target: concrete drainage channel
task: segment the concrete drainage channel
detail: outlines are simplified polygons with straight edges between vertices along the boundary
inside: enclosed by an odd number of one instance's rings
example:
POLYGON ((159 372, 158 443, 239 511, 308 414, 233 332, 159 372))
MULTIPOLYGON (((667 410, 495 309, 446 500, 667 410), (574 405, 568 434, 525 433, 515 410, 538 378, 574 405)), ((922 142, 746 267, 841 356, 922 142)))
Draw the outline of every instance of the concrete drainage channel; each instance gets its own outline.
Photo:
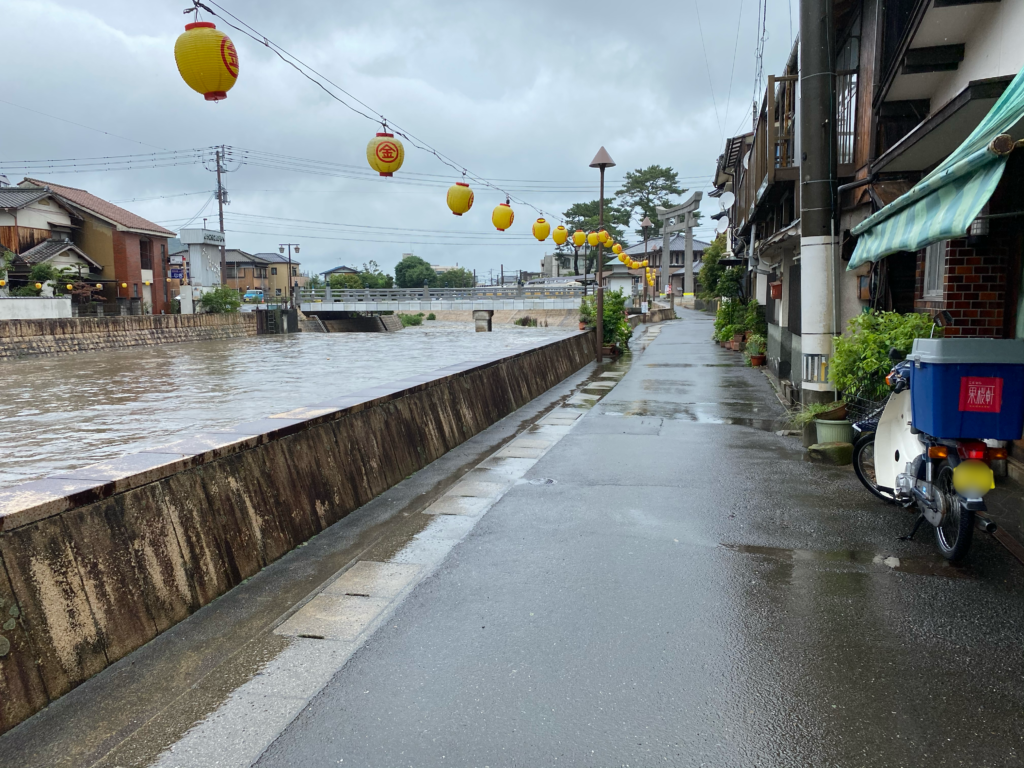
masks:
MULTIPOLYGON (((613 388, 629 367, 629 358, 601 367, 559 405, 467 473, 424 510, 398 540, 384 535, 367 549, 357 561, 343 569, 281 618, 272 635, 287 645, 252 678, 233 691, 227 700, 162 754, 154 764, 162 768, 215 765, 244 767, 251 765, 379 627, 385 625, 403 599, 438 567, 496 502, 517 483, 549 484, 555 481, 543 478, 527 480, 523 478, 542 456, 573 428, 583 414, 613 388)), ((649 329, 638 338, 640 351, 655 338, 660 329, 649 329)))

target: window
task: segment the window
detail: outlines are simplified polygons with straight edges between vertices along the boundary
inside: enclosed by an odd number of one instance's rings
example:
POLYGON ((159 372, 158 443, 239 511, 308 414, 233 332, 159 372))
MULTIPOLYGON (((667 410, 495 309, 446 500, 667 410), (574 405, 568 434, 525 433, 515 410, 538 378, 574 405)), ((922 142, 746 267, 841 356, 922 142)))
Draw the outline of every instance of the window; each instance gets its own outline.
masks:
POLYGON ((292 267, 292 276, 297 276, 298 274, 297 267, 292 267))
POLYGON ((254 277, 261 278, 267 278, 267 267, 255 267, 254 270, 254 277))
MULTIPOLYGON (((235 264, 228 263, 226 266, 226 279, 234 279, 239 277, 239 270, 235 264)), ((243 272, 243 277, 244 275, 244 269, 243 272)))
POLYGON ((137 283, 133 283, 133 297, 138 298, 139 296, 139 286, 137 283))
POLYGON ((161 253, 161 258, 164 258, 166 255, 166 245, 165 243, 161 243, 160 249, 161 253))
POLYGON ((836 63, 837 131, 838 161, 841 164, 854 162, 854 154, 857 95, 857 71, 859 66, 860 19, 859 15, 851 29, 848 37, 839 52, 836 63))
POLYGON ((278 268, 275 267, 271 268, 271 275, 275 275, 275 277, 278 273, 277 269, 278 268))
POLYGON ((939 299, 943 297, 946 252, 948 241, 941 241, 928 246, 925 250, 924 280, 923 293, 923 298, 939 299))
POLYGON ((140 240, 139 246, 140 248, 140 265, 142 270, 152 270, 152 242, 148 240, 140 240))
POLYGON ((279 296, 282 294, 282 290, 279 288, 275 290, 275 295, 279 296))

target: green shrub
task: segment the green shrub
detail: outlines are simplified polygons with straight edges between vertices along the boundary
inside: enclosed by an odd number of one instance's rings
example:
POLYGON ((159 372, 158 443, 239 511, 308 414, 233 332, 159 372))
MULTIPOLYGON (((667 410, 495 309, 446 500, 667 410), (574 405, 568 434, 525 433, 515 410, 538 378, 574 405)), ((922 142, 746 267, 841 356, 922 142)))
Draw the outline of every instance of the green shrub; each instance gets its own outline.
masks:
POLYGON ((767 335, 767 324, 764 315, 764 308, 758 304, 757 299, 752 299, 747 303, 744 315, 744 324, 745 330, 763 337, 767 335))
POLYGON ((596 298, 592 295, 582 297, 579 312, 579 321, 588 327, 592 327, 596 326, 596 298))
MULTIPOLYGON (((891 348, 895 348, 904 354, 909 354, 915 338, 926 338, 932 334, 933 322, 926 314, 869 311, 856 316, 849 321, 846 335, 834 338, 834 350, 830 365, 830 378, 840 392, 875 400, 883 399, 888 393, 885 377, 891 369, 893 364, 888 355, 891 348)), ((941 336, 942 328, 935 328, 935 336, 941 336)))
POLYGON ((752 333, 748 339, 745 349, 747 356, 754 355, 761 355, 766 353, 766 339, 764 335, 757 333, 752 333))
POLYGON ((435 313, 432 312, 428 314, 427 315, 425 319, 429 321, 434 321, 437 319, 435 313))
POLYGON ((405 314, 399 313, 398 316, 403 326, 403 327, 414 326, 420 326, 423 322, 423 317, 422 313, 413 315, 414 314, 405 314))
POLYGON ((237 312, 242 304, 241 297, 236 289, 223 285, 203 294, 199 301, 199 305, 203 311, 217 314, 237 312))
POLYGON ((604 344, 616 344, 625 350, 632 335, 632 329, 626 317, 625 305, 626 297, 621 289, 604 293, 603 306, 603 326, 604 344))

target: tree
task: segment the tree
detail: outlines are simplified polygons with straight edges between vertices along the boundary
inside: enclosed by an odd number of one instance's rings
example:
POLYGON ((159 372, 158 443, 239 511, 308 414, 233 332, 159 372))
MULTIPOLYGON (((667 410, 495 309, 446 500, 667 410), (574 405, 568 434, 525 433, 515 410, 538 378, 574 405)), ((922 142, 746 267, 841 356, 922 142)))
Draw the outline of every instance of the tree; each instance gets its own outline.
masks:
POLYGON ((230 286, 223 285, 202 294, 199 303, 202 309, 207 312, 220 314, 225 313, 237 312, 242 303, 238 291, 230 286))
POLYGON ((340 290, 353 289, 360 289, 365 287, 359 275, 350 273, 335 273, 330 275, 329 282, 331 288, 340 290))
POLYGON ((473 273, 464 268, 459 267, 442 273, 439 277, 439 286, 447 288, 466 288, 473 287, 474 283, 473 273))
POLYGON ((326 282, 322 275, 318 274, 309 274, 304 272, 303 274, 307 279, 306 287, 309 289, 314 290, 325 288, 326 282))
POLYGON ((725 250, 725 233, 718 235, 708 248, 704 252, 701 259, 701 267, 698 275, 702 290, 700 296, 703 300, 708 301, 718 298, 721 294, 719 290, 719 283, 725 271, 725 267, 720 265, 719 261, 725 250))
POLYGON ((376 261, 371 260, 369 263, 364 263, 363 268, 359 275, 363 287, 373 289, 392 288, 394 285, 394 278, 382 271, 376 261))
POLYGON ((419 257, 410 254, 405 256, 395 267, 395 282, 399 288, 422 288, 425 282, 429 287, 436 287, 438 283, 438 277, 429 263, 419 257))
POLYGON ((615 194, 624 210, 628 212, 627 221, 634 216, 641 220, 645 216, 650 218, 655 228, 661 229, 662 223, 656 214, 656 207, 670 207, 673 203, 671 196, 678 196, 688 191, 678 185, 678 175, 673 168, 653 165, 645 168, 627 172, 622 186, 615 194))
MULTIPOLYGON (((564 214, 566 226, 570 231, 581 230, 585 232, 596 231, 601 228, 600 219, 599 200, 573 204, 564 214)), ((625 234, 622 228, 629 225, 629 213, 624 209, 616 205, 614 199, 606 198, 604 205, 604 228, 615 241, 626 247, 625 234)), ((563 257, 572 256, 574 275, 580 275, 579 262, 579 253, 581 248, 574 246, 570 238, 564 245, 556 247, 556 252, 563 257)), ((587 255, 584 270, 589 273, 595 271, 597 258, 596 249, 583 249, 587 255)), ((605 248, 606 261, 611 261, 611 251, 605 248)))

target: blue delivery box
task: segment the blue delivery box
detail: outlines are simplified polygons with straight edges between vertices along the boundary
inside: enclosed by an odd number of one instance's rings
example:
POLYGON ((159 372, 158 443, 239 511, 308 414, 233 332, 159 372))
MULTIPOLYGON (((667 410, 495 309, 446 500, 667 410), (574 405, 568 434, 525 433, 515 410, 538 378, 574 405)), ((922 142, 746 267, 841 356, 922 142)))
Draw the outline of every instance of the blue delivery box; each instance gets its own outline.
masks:
POLYGON ((909 359, 913 362, 911 370, 912 423, 915 429, 941 439, 982 439, 1013 440, 1020 439, 1024 430, 1024 340, 952 338, 948 339, 915 339, 909 359))

